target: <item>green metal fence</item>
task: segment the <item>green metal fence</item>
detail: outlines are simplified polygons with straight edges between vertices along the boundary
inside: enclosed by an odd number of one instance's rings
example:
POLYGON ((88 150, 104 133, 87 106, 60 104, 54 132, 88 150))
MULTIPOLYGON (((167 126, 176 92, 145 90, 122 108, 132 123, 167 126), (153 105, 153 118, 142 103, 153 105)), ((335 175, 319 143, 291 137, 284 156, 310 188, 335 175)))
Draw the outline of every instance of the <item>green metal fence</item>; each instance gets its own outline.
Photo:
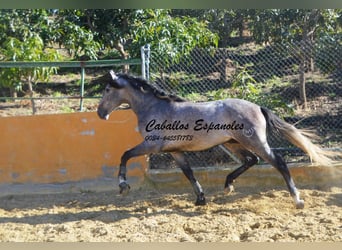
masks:
POLYGON ((80 68, 81 72, 80 87, 80 96, 49 97, 35 97, 31 98, 25 97, 18 97, 14 98, 10 97, 0 97, 0 100, 14 99, 18 100, 33 99, 80 99, 80 110, 83 111, 83 103, 84 99, 89 98, 95 98, 91 97, 84 96, 85 76, 85 68, 104 67, 118 66, 125 65, 141 65, 143 61, 139 58, 135 58, 133 59, 116 59, 108 60, 86 61, 64 61, 56 62, 58 61, 53 62, 37 61, 33 62, 23 61, 12 62, 14 61, 6 61, 0 62, 0 71, 2 67, 3 68, 26 68, 47 67, 70 68, 80 68))

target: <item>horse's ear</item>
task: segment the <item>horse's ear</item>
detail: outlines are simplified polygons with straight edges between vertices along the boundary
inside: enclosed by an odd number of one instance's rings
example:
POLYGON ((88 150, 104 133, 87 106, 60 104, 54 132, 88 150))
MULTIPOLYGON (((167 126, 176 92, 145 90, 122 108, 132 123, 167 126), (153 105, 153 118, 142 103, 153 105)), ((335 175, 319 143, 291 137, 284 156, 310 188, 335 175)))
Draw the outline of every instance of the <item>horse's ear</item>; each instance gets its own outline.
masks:
POLYGON ((115 74, 116 73, 112 70, 110 70, 109 73, 109 79, 110 77, 109 81, 110 85, 116 88, 122 88, 124 87, 124 83, 121 81, 120 80, 119 76, 115 74))
POLYGON ((118 79, 118 77, 113 70, 110 70, 109 74, 110 74, 112 80, 114 81, 118 79))

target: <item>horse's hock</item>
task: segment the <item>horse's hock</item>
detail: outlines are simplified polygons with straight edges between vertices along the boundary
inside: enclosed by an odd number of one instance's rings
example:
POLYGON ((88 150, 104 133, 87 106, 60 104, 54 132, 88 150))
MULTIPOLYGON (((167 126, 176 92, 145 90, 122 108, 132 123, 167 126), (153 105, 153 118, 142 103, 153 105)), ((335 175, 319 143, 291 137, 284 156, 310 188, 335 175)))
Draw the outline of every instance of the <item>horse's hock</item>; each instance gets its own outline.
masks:
MULTIPOLYGON (((37 193, 64 192, 88 190, 112 190, 117 191, 117 174, 120 158, 123 152, 139 143, 142 139, 136 129, 137 121, 133 112, 128 110, 114 112, 108 121, 100 120, 96 113, 80 113, 57 115, 44 115, 0 118, 1 141, 0 146, 0 179, 1 195, 20 193, 37 193)), ((179 187, 188 182, 179 169, 175 168, 156 170, 149 170, 147 157, 137 157, 128 162, 127 176, 129 184, 134 188, 146 182, 153 182, 153 186, 162 188, 179 187)), ((312 166, 307 165, 291 167, 291 172, 299 188, 303 185, 309 184, 322 186, 331 185, 341 185, 342 169, 342 164, 334 167, 312 166)), ((263 185, 274 187, 275 184, 285 188, 285 184, 280 174, 273 168, 266 166, 255 166, 239 178, 236 185, 246 186, 263 185)), ((225 177, 235 166, 195 168, 195 175, 204 186, 213 185, 223 187, 225 177)))

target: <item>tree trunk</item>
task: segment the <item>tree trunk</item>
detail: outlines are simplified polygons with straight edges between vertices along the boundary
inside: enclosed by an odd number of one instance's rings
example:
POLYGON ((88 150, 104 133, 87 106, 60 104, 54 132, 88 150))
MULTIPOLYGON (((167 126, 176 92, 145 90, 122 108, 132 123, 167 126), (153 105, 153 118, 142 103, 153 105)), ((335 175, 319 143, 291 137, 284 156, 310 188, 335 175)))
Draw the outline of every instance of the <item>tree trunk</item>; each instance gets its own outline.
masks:
POLYGON ((308 62, 309 70, 314 71, 313 48, 314 34, 316 27, 315 25, 312 25, 312 23, 317 24, 320 16, 320 9, 313 9, 305 16, 305 20, 302 32, 302 38, 301 47, 299 55, 301 61, 299 67, 299 89, 300 99, 303 105, 303 109, 307 109, 307 102, 305 85, 306 81, 305 76, 305 70, 306 62, 308 62))
POLYGON ((315 70, 315 66, 313 57, 311 57, 310 60, 310 71, 313 73, 315 70))
POLYGON ((220 57, 223 58, 219 66, 220 76, 220 82, 221 86, 223 84, 225 85, 227 81, 227 73, 226 68, 227 70, 227 64, 228 56, 226 52, 226 49, 222 49, 224 50, 220 50, 220 57))
POLYGON ((303 105, 304 110, 308 109, 307 108, 306 88, 305 85, 306 81, 305 76, 305 57, 302 57, 301 60, 299 68, 299 93, 300 99, 303 105))
POLYGON ((10 87, 10 96, 14 98, 17 98, 17 92, 15 88, 14 87, 10 87))
MULTIPOLYGON (((227 20, 227 18, 223 18, 223 22, 224 28, 221 30, 220 35, 220 47, 225 48, 228 46, 230 32, 230 28, 229 24, 227 20)), ((218 17, 219 16, 215 15, 216 21, 215 19, 216 24, 218 21, 218 17)))
POLYGON ((313 45, 314 47, 314 42, 313 31, 310 36, 310 71, 313 73, 315 71, 314 56, 314 50, 313 45))
POLYGON ((37 111, 35 104, 35 102, 33 98, 34 93, 33 91, 33 87, 31 79, 31 77, 30 75, 28 79, 29 95, 31 99, 32 113, 34 115, 35 115, 37 111))
MULTIPOLYGON (((122 57, 122 59, 128 59, 128 54, 129 53, 125 52, 124 47, 120 42, 121 41, 117 41, 116 46, 115 46, 117 50, 118 50, 122 57)), ((123 72, 127 74, 129 71, 129 65, 127 64, 126 63, 123 67, 123 72)))

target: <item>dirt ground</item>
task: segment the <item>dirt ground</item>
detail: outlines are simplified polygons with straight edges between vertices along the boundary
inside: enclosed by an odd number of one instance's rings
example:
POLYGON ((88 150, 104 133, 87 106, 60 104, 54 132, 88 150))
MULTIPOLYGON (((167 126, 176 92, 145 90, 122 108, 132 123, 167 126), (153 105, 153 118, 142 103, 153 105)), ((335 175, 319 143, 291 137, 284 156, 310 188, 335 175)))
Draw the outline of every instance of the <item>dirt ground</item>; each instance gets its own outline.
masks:
POLYGON ((302 198, 306 201, 304 210, 295 209, 292 199, 285 188, 280 188, 269 190, 265 188, 239 188, 233 193, 229 195, 218 188, 210 188, 206 189, 208 205, 197 207, 193 204, 195 198, 191 189, 177 190, 167 190, 141 186, 134 189, 126 196, 120 196, 116 190, 99 192, 89 191, 82 191, 75 193, 35 195, 14 195, 0 197, 0 241, 21 242, 43 242, 47 241, 58 242, 64 241, 71 242, 223 242, 271 242, 275 241, 284 242, 342 242, 342 187, 331 186, 323 189, 307 186, 301 189, 302 198))
MULTIPOLYGON (((301 210, 296 209, 292 199, 284 186, 273 189, 262 187, 237 187, 234 193, 227 195, 222 190, 222 185, 218 184, 217 188, 205 188, 208 205, 199 207, 194 206, 195 198, 190 187, 184 190, 146 187, 133 188, 128 196, 122 197, 115 186, 112 191, 100 192, 85 190, 76 193, 52 194, 12 195, 0 197, 0 242, 7 242, 143 242, 271 242, 275 241, 284 242, 342 242, 342 185, 321 188, 315 185, 300 187, 302 197, 305 201, 305 208, 301 210)), ((47 100, 38 100, 35 104, 39 114, 58 113, 65 113, 77 111, 79 107, 79 100, 59 100, 55 101, 47 100)), ((29 100, 0 103, 0 117, 24 115, 32 115, 31 104, 29 100)), ((86 111, 95 111, 99 100, 92 100, 84 104, 86 111)))

